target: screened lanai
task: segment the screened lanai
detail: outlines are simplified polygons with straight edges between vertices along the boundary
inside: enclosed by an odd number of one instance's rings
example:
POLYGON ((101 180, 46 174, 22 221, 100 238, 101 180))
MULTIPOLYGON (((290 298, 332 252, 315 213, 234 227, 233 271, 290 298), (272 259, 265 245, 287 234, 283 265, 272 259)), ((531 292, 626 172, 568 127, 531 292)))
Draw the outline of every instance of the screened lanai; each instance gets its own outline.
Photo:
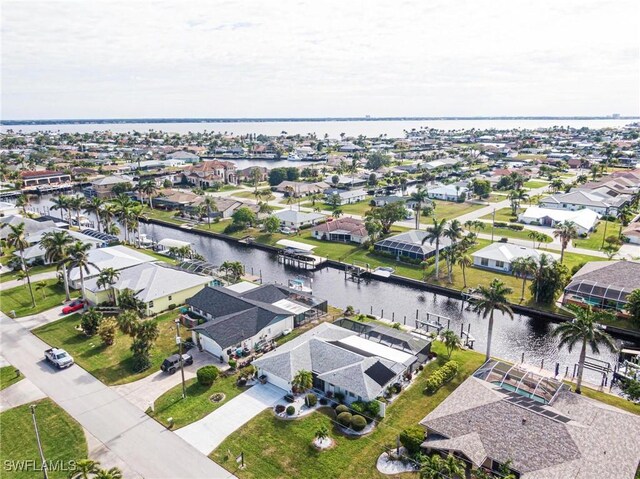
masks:
POLYGON ((563 383, 557 379, 536 374, 521 367, 516 364, 511 364, 498 360, 491 359, 474 373, 474 377, 482 379, 495 385, 508 392, 522 396, 536 402, 543 404, 551 404, 554 399, 563 386, 563 383))
POLYGON ((583 303, 598 308, 619 311, 623 310, 627 303, 627 297, 635 288, 584 279, 577 278, 565 288, 565 293, 564 302, 574 302, 583 303))

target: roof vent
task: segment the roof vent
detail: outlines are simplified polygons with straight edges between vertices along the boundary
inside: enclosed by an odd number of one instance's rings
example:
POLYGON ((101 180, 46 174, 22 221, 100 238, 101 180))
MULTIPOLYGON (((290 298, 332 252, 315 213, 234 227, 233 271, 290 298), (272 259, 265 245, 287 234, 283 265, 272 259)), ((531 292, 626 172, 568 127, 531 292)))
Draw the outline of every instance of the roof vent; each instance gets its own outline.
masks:
POLYGON ((526 418, 522 418, 522 425, 526 425, 527 420, 526 418))

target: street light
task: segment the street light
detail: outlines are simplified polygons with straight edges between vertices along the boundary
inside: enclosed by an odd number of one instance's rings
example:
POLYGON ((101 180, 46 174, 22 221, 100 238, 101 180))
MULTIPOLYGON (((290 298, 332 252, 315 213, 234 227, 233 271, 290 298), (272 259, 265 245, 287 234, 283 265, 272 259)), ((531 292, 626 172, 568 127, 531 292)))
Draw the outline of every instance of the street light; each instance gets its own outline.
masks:
POLYGON ((47 464, 44 455, 41 442, 38 428, 36 418, 35 412, 36 404, 29 405, 30 406, 37 442, 42 463, 42 467, 43 475, 44 479, 48 479, 47 464))
POLYGON ((182 398, 185 399, 187 395, 186 394, 186 388, 184 372, 183 350, 182 341, 180 335, 180 320, 176 318, 175 322, 176 326, 176 344, 179 345, 179 360, 181 372, 182 386, 182 398))
POLYGON ((492 222, 491 239, 491 243, 495 242, 494 241, 494 236, 495 220, 495 216, 496 210, 497 209, 493 208, 492 217, 492 222))

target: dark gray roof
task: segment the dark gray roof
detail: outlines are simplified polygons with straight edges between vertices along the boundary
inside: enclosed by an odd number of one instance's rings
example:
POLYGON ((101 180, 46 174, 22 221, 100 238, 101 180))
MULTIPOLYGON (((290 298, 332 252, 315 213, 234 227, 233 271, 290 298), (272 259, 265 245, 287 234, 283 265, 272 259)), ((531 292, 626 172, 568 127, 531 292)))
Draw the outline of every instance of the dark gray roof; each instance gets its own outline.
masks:
POLYGON ((245 299, 263 302, 272 304, 283 299, 288 298, 288 295, 283 292, 280 288, 272 284, 266 284, 254 289, 249 290, 243 293, 240 293, 239 296, 245 299))
POLYGON ((573 277, 572 282, 577 281, 591 281, 600 285, 611 288, 632 290, 640 287, 640 262, 630 261, 599 261, 597 262, 590 262, 584 265, 573 277))
POLYGON ((424 351, 428 353, 430 349, 431 339, 425 338, 386 326, 363 323, 346 318, 341 318, 333 323, 339 326, 353 331, 369 340, 383 344, 387 346, 405 351, 413 354, 417 354, 424 351))

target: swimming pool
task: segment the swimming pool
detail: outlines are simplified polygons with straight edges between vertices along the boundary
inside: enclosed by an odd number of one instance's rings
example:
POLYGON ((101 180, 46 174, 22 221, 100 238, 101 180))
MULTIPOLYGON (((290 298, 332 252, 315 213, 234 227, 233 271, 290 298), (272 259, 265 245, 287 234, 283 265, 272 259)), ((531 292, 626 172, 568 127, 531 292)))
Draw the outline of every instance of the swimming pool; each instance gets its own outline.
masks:
POLYGON ((516 392, 524 397, 526 397, 542 404, 547 404, 547 401, 542 397, 529 392, 522 389, 518 389, 514 386, 510 384, 506 383, 501 383, 501 381, 493 381, 492 384, 498 385, 503 389, 516 392))

